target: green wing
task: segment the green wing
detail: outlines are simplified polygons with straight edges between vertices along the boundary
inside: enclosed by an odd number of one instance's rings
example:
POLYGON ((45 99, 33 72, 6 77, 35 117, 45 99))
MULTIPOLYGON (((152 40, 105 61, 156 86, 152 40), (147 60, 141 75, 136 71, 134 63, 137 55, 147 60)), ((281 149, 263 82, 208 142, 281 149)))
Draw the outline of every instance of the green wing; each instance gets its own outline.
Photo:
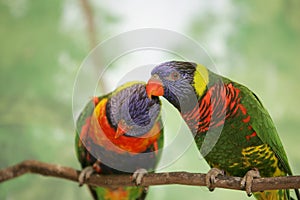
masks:
MULTIPOLYGON (((94 110, 95 106, 94 100, 90 100, 85 107, 79 116, 77 122, 76 121, 75 140, 75 149, 77 157, 83 168, 87 166, 93 164, 91 163, 87 163, 87 157, 88 151, 87 153, 86 149, 82 143, 81 143, 79 135, 80 135, 82 128, 87 122, 87 120, 92 114, 94 110)), ((102 97, 94 97, 97 98, 99 101, 104 98, 102 97)))
MULTIPOLYGON (((119 199, 120 194, 124 199, 144 199, 146 194, 144 191, 143 187, 125 187, 115 188, 93 187, 89 187, 90 192, 95 200, 104 199, 114 199, 117 193, 119 199)), ((75 133, 76 133, 75 140, 75 148, 77 157, 80 163, 82 168, 92 165, 93 163, 87 159, 89 154, 85 147, 80 140, 79 136, 82 130, 83 126, 87 124, 87 119, 92 115, 95 107, 95 102, 92 100, 87 103, 87 104, 81 113, 77 121, 75 133)), ((159 116, 156 123, 159 123, 161 128, 161 133, 159 138, 157 142, 159 150, 163 148, 163 130, 161 116, 159 116)), ((98 98, 99 103, 103 98, 109 98, 109 94, 105 96, 99 97, 98 98)), ((156 161, 156 166, 161 156, 160 152, 156 157, 157 163, 156 161)))
POLYGON ((158 155, 156 155, 156 162, 155 169, 158 166, 160 158, 161 158, 161 156, 164 144, 164 129, 161 117, 161 113, 158 117, 157 123, 161 124, 160 125, 160 136, 157 141, 158 147, 158 155))
MULTIPOLYGON (((92 157, 89 154, 89 153, 80 139, 80 134, 84 125, 86 125, 87 121, 87 120, 93 113, 95 106, 94 99, 89 101, 83 110, 80 114, 76 123, 75 138, 75 149, 77 157, 80 163, 82 168, 93 165, 93 161, 88 159, 92 157)), ((101 195, 106 192, 106 188, 88 186, 90 187, 88 187, 93 197, 93 199, 98 200, 103 199, 100 197, 104 197, 101 195)), ((105 97, 94 97, 99 99, 97 100, 100 101, 105 97)))
POLYGON ((268 144, 275 153, 288 174, 292 176, 292 172, 288 162, 288 159, 280 139, 276 129, 274 123, 266 109, 264 107, 262 103, 256 95, 246 87, 239 84, 234 84, 241 90, 242 94, 245 98, 241 98, 241 102, 245 107, 248 113, 251 117, 251 125, 256 132, 258 136, 262 141, 264 143, 268 144))

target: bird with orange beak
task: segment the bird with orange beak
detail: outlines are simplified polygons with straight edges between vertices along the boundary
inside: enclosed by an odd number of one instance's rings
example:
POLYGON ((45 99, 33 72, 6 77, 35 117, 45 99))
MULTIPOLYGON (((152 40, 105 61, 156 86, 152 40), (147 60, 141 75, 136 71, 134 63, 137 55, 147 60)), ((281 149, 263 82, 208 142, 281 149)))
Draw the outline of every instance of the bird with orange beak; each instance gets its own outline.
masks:
MULTIPOLYGON (((268 112, 263 105, 261 101, 251 90, 244 86, 225 77, 219 75, 209 70, 203 65, 190 62, 176 61, 171 61, 157 65, 151 72, 152 76, 149 80, 146 89, 148 95, 151 99, 155 96, 164 96, 172 105, 176 107, 194 135, 194 139, 199 150, 212 169, 208 173, 206 179, 206 183, 210 190, 213 190, 217 175, 226 173, 228 175, 244 177, 241 186, 245 188, 249 197, 252 193, 251 188, 252 179, 259 176, 266 177, 285 176, 293 174, 289 164, 288 159, 274 124, 268 112)), ((253 193, 256 198, 262 200, 283 200, 292 199, 289 190, 282 189, 258 192, 253 193)), ((295 190, 296 195, 298 200, 300 199, 299 191, 295 190)))
MULTIPOLYGON (((140 184, 143 174, 147 172, 155 169, 160 157, 159 149, 163 147, 163 130, 160 113, 161 109, 161 105, 160 101, 157 97, 149 99, 146 93, 144 82, 129 82, 119 87, 114 91, 106 95, 99 97, 94 97, 86 106, 80 115, 77 121, 76 140, 75 145, 78 159, 83 169, 79 177, 79 181, 82 185, 87 178, 93 173, 106 174, 115 174, 134 173, 133 177, 137 185, 140 184)), ((95 200, 102 199, 144 199, 146 195, 145 188, 140 186, 136 187, 97 187, 89 186, 91 192, 95 200)))

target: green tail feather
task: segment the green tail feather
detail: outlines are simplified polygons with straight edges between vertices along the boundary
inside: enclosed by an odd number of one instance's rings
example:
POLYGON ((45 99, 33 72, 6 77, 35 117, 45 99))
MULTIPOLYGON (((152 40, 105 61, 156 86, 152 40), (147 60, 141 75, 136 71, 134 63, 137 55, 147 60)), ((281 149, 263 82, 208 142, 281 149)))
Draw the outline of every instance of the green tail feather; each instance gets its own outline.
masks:
POLYGON ((258 200, 290 200, 294 199, 290 197, 289 190, 285 190, 284 189, 280 190, 269 190, 261 192, 258 192, 254 193, 255 198, 258 200))

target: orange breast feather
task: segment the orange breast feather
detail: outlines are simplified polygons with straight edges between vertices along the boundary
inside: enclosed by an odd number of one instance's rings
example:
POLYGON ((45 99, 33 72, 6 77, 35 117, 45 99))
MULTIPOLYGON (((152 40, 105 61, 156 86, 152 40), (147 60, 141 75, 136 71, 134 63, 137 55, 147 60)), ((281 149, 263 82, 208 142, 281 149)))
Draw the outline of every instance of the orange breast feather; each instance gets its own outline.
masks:
POLYGON ((91 138, 94 144, 102 146, 107 150, 113 151, 119 153, 132 153, 132 154, 144 152, 148 148, 155 143, 160 135, 160 129, 161 131, 160 123, 156 122, 152 129, 147 133, 141 137, 128 137, 123 135, 117 138, 115 136, 116 130, 110 125, 106 115, 106 107, 107 99, 102 99, 97 105, 91 117, 90 122, 89 132, 86 136, 91 138))

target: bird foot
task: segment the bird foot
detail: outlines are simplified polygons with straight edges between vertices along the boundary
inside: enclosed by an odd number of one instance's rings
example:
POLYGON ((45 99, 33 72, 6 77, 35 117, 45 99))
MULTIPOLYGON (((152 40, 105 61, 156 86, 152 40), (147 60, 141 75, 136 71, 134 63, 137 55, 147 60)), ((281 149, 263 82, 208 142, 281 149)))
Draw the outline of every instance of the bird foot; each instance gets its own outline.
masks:
POLYGON ((80 186, 82 186, 85 182, 85 181, 89 179, 91 175, 95 172, 94 168, 91 166, 87 166, 89 167, 85 167, 81 172, 79 175, 78 179, 79 185, 80 186))
POLYGON ((211 168, 207 174, 206 177, 206 186, 208 187, 209 191, 213 192, 212 191, 216 188, 212 185, 214 185, 217 179, 217 176, 220 175, 224 176, 224 171, 216 168, 211 168))
POLYGON ((248 171, 244 177, 242 178, 241 183, 241 187, 245 189, 248 196, 250 197, 252 194, 252 183, 254 178, 259 178, 261 177, 259 172, 257 168, 255 168, 253 169, 248 171))
POLYGON ((132 177, 132 181, 135 181, 136 185, 140 185, 144 176, 149 173, 148 172, 147 170, 143 168, 141 168, 137 169, 133 174, 132 177))
POLYGON ((92 166, 84 167, 86 168, 82 169, 81 173, 80 173, 78 178, 79 186, 82 186, 85 182, 87 180, 91 177, 91 175, 95 173, 99 173, 101 172, 100 161, 97 160, 92 166))

